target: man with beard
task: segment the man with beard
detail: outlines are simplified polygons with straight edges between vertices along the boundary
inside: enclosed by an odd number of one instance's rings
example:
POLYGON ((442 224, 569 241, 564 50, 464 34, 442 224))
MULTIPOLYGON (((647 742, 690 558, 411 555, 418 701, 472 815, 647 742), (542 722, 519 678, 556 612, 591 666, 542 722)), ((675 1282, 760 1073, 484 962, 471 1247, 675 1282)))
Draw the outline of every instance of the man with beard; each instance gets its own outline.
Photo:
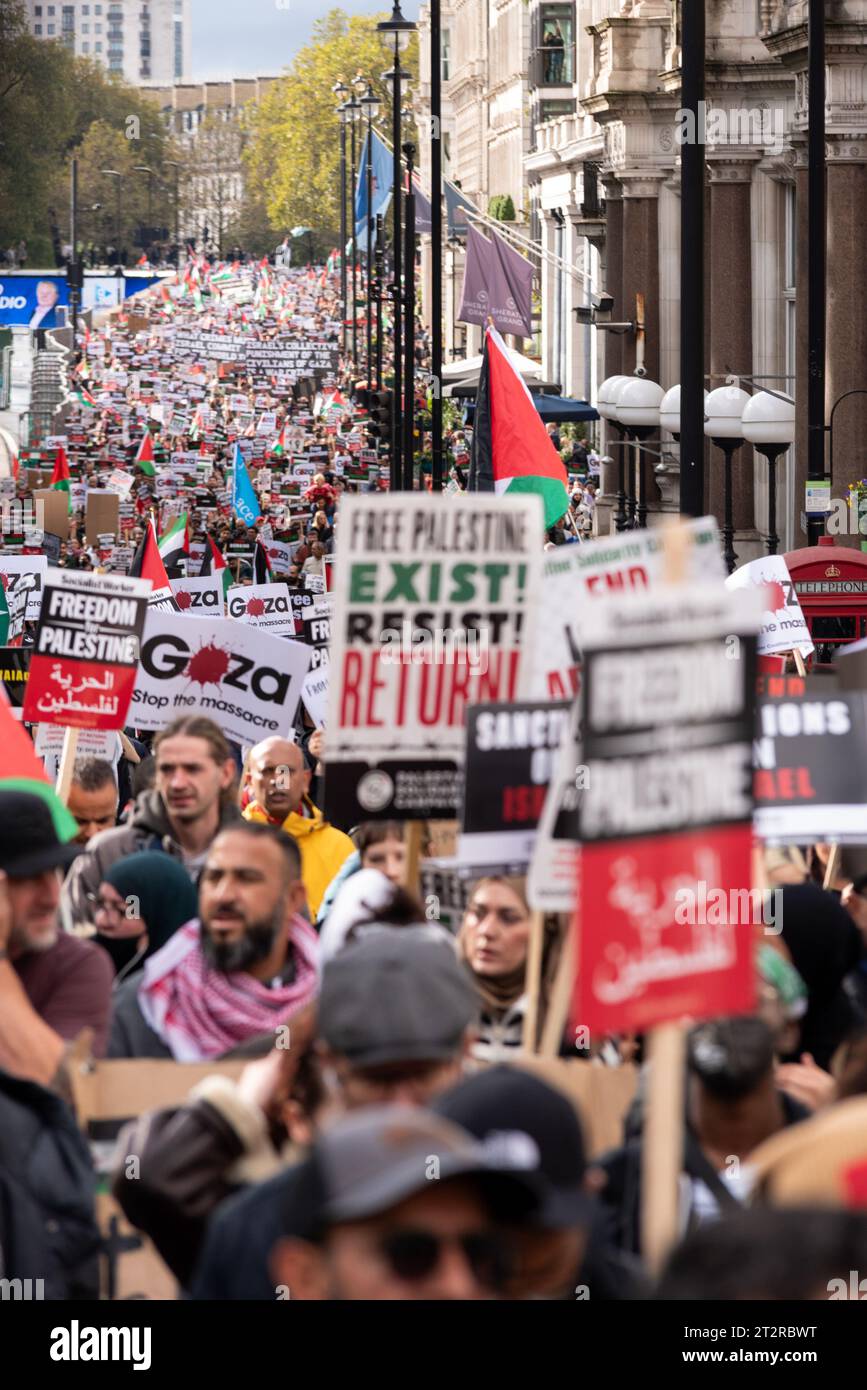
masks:
POLYGON ((299 853, 294 841, 277 827, 259 824, 243 824, 220 833, 211 847, 199 883, 200 920, 181 928, 147 964, 116 991, 109 1047, 110 1057, 171 1057, 179 1061, 198 1061, 225 1056, 285 1024, 314 997, 318 988, 318 945, 315 933, 301 916, 305 901, 299 853))

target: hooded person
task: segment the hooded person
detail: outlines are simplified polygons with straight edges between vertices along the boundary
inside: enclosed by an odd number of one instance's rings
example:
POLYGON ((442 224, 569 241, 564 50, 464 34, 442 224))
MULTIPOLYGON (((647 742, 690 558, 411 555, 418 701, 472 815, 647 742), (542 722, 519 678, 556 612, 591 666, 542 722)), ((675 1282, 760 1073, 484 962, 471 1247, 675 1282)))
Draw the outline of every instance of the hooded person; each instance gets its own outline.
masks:
POLYGON ((177 929, 196 917, 198 900, 197 891, 184 867, 160 851, 144 851, 119 861, 108 870, 99 888, 95 908, 96 940, 110 954, 120 979, 135 964, 142 964, 162 948, 177 929))
POLYGON ((801 1022, 799 1045, 793 1059, 797 1061, 804 1052, 810 1054, 818 1067, 828 1071, 835 1051, 857 1020, 855 1009, 844 988, 844 981, 863 959, 864 945, 860 932, 848 913, 832 895, 811 884, 783 885, 781 916, 783 941, 807 991, 807 1007, 801 1022))

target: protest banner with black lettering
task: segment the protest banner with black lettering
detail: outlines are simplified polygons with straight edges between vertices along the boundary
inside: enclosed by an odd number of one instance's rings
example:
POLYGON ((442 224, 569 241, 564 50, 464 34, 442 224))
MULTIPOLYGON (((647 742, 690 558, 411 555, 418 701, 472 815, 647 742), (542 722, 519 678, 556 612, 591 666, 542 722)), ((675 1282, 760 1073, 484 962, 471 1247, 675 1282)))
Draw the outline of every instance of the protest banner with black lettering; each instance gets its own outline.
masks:
POLYGON ((731 589, 754 587, 762 594, 765 607, 764 619, 758 642, 759 654, 768 655, 796 650, 806 659, 815 648, 784 558, 779 555, 763 556, 740 567, 725 579, 727 587, 731 589))
POLYGON ((569 723, 569 702, 544 703, 498 704, 470 708, 467 713, 467 734, 464 793, 460 857, 463 862, 493 869, 529 865, 533 844, 564 730, 569 723))
POLYGON ((294 636, 296 632, 294 618, 287 588, 283 583, 263 584, 231 587, 226 597, 226 608, 227 616, 237 621, 252 625, 277 636, 294 636))
POLYGON ((759 729, 754 748, 755 831, 764 841, 776 844, 824 842, 865 843, 867 839, 867 698, 862 692, 829 690, 825 678, 776 677, 771 686, 780 693, 764 696, 759 705, 759 729))
MULTIPOLYGON (((523 698, 550 700, 569 698, 577 692, 581 647, 582 618, 587 600, 613 592, 643 592, 660 581, 663 565, 662 531, 641 530, 621 533, 570 546, 562 546, 545 555, 543 580, 531 626, 533 637, 533 660, 525 664, 523 698)), ((692 583, 725 578, 719 533, 714 518, 701 518, 684 523, 691 542, 687 554, 687 576, 692 583)))
POLYGON ((752 772, 757 636, 761 623, 761 600, 749 591, 729 592, 719 585, 669 585, 646 595, 610 596, 588 606, 583 627, 582 691, 579 697, 585 777, 576 809, 580 852, 580 887, 577 861, 579 967, 573 1001, 573 1023, 597 1032, 644 1031, 671 1021, 747 1011, 753 1006, 755 921, 763 921, 761 895, 752 896, 752 772))
POLYGON ((45 578, 43 599, 24 707, 24 719, 31 723, 53 723, 79 729, 119 730, 125 726, 133 690, 150 584, 145 580, 49 568, 45 578))
POLYGON ((0 683, 4 688, 10 705, 15 712, 16 718, 21 718, 30 666, 32 648, 2 646, 0 650, 0 683))
POLYGON ((223 594, 221 583, 215 575, 186 579, 170 580, 169 584, 180 612, 189 614, 194 617, 224 616, 223 594))
POLYGON ((131 722, 142 729, 157 731, 167 728, 174 718, 193 712, 213 717, 230 739, 245 746, 271 735, 286 736, 291 729, 309 665, 309 649, 302 644, 276 637, 247 624, 227 619, 197 619, 152 609, 148 612, 132 704, 131 722))
POLYGON ((38 619, 41 608, 43 582, 48 566, 47 555, 11 556, 0 551, 0 583, 5 583, 7 576, 19 575, 30 576, 29 582, 24 586, 27 590, 25 621, 34 621, 38 619))
POLYGON ((470 494, 457 507, 436 496, 346 496, 342 502, 335 575, 325 803, 328 816, 349 825, 361 819, 455 818, 460 805, 467 706, 517 698, 522 650, 522 629, 541 572, 542 511, 538 496, 499 497, 470 494))

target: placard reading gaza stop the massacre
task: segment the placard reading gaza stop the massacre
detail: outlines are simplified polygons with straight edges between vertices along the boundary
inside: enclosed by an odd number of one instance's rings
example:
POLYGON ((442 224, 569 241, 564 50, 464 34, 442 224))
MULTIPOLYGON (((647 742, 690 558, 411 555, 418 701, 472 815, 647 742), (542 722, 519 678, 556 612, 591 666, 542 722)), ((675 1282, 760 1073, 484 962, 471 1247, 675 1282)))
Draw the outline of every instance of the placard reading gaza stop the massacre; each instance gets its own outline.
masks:
POLYGON ((159 732, 184 713, 202 713, 216 720, 230 739, 245 746, 271 735, 286 736, 292 726, 310 660, 309 647, 277 637, 230 619, 202 619, 150 609, 147 616, 131 709, 131 722, 138 728, 159 732))
POLYGON ((472 494, 455 503, 438 496, 349 496, 342 499, 335 572, 325 804, 328 817, 350 825, 360 819, 454 818, 460 804, 467 706, 517 698, 526 619, 541 574, 543 519, 539 497, 498 497, 472 494))
POLYGON ((24 704, 24 721, 31 723, 53 723, 81 729, 118 730, 125 725, 134 685, 150 585, 148 580, 50 569, 45 578, 41 611, 24 704))

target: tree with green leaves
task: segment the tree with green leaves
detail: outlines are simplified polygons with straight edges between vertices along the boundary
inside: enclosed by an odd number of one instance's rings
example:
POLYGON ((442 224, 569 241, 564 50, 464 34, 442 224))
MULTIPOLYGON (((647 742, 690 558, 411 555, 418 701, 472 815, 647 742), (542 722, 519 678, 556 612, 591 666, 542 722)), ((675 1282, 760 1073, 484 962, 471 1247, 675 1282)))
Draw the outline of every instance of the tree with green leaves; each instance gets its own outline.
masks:
MULTIPOLYGON (((377 21, 388 15, 352 16, 334 8, 315 22, 312 41, 298 51, 287 75, 271 87, 252 118, 252 137, 245 156, 251 184, 260 190, 277 236, 295 225, 311 226, 316 232, 316 256, 321 258, 340 241, 340 144, 334 85, 341 81, 349 86, 358 73, 370 82, 381 105, 380 133, 389 139, 391 98, 382 74, 393 65, 393 50, 376 31, 377 21)), ((415 38, 401 57, 402 68, 410 73, 409 90, 418 82, 418 44, 415 38)), ((361 125, 357 129, 359 155, 365 135, 361 125)))

